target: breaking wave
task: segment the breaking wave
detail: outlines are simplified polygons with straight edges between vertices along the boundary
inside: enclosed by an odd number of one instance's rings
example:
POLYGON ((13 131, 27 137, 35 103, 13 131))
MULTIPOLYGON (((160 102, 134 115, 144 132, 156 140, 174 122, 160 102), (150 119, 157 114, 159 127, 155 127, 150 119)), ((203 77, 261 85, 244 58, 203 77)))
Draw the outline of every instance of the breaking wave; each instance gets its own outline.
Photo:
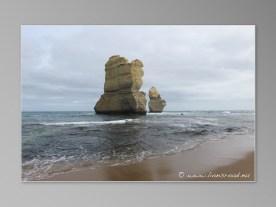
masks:
POLYGON ((86 121, 70 122, 44 122, 39 124, 50 126, 56 126, 73 125, 97 125, 114 124, 124 124, 133 122, 137 122, 140 120, 136 119, 124 119, 120 120, 104 121, 86 121))
POLYGON ((22 126, 22 176, 23 180, 40 180, 58 174, 70 171, 74 171, 84 168, 95 169, 102 166, 109 166, 126 165, 139 162, 145 159, 153 159, 161 156, 165 156, 187 150, 192 150, 201 144, 210 140, 219 140, 236 135, 249 135, 254 134, 254 112, 230 111, 231 115, 227 111, 201 112, 184 112, 177 112, 149 113, 145 116, 127 115, 129 116, 113 116, 97 115, 92 112, 51 112, 23 113, 22 126))

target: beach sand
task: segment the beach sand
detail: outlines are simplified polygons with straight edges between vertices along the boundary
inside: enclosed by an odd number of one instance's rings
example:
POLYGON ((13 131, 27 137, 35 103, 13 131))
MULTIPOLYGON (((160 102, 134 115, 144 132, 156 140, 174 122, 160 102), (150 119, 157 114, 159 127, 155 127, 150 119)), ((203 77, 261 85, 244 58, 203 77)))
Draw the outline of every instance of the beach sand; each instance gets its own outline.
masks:
POLYGON ((235 136, 227 139, 209 141, 200 145, 193 149, 171 155, 165 155, 161 157, 146 159, 140 162, 123 166, 122 165, 114 166, 106 166, 93 169, 86 168, 62 174, 55 175, 47 179, 47 181, 255 181, 254 162, 255 153, 254 148, 255 144, 255 140, 253 136, 235 136))

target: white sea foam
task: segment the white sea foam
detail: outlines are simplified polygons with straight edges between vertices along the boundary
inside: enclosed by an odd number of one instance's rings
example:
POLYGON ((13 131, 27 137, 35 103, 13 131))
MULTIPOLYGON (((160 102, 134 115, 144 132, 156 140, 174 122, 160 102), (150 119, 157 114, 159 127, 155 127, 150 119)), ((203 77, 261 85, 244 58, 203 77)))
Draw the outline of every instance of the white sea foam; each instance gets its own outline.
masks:
POLYGON ((32 180, 37 180, 43 179, 55 174, 58 174, 73 170, 73 169, 77 168, 86 167, 90 167, 94 165, 95 161, 84 155, 84 156, 80 158, 76 158, 73 156, 68 156, 54 157, 46 159, 41 159, 35 158, 31 160, 23 162, 22 165, 23 180, 25 181, 32 180))
POLYGON ((149 112, 148 114, 147 112, 147 115, 152 116, 165 116, 163 115, 177 116, 186 114, 186 112, 168 112, 154 113, 149 112))
POLYGON ((56 126, 73 125, 97 125, 114 124, 124 124, 132 122, 137 122, 140 120, 136 119, 122 119, 124 120, 120 120, 104 121, 87 121, 71 122, 46 122, 40 123, 43 125, 56 126))
POLYGON ((201 141, 197 140, 198 141, 194 141, 190 140, 191 141, 188 141, 184 144, 178 146, 174 146, 174 147, 164 152, 163 154, 166 155, 174 154, 180 152, 188 150, 191 150, 195 148, 199 145, 201 141))
POLYGON ((181 146, 176 146, 169 150, 161 153, 154 153, 150 150, 144 151, 137 153, 134 158, 126 157, 120 157, 120 159, 112 160, 110 156, 104 156, 105 159, 97 160, 85 156, 80 159, 77 159, 72 156, 53 157, 48 159, 44 159, 42 160, 35 158, 29 161, 22 163, 23 171, 23 178, 25 181, 32 180, 37 180, 44 179, 51 176, 64 173, 69 171, 73 171, 84 167, 94 169, 100 166, 104 165, 111 166, 115 166, 126 165, 132 163, 140 162, 145 159, 153 157, 154 158, 170 154, 173 154, 181 151, 195 148, 198 142, 190 141, 192 142, 187 142, 181 146))
POLYGON ((217 119, 207 118, 197 118, 199 119, 195 119, 190 122, 192 123, 201 125, 205 125, 218 126, 218 124, 217 119))
POLYGON ((169 126, 174 127, 188 128, 187 127, 187 125, 182 123, 172 123, 174 124, 169 124, 169 126))
MULTIPOLYGON (((29 161, 22 163, 24 181, 25 180, 36 178, 35 179, 43 178, 47 177, 48 174, 53 172, 57 172, 61 171, 62 172, 66 170, 62 168, 58 169, 55 167, 60 163, 68 163, 64 155, 63 157, 57 158, 48 159, 44 160, 40 160, 36 158, 33 159, 29 161)), ((61 166, 66 166, 68 169, 68 165, 63 165, 61 166)))
POLYGON ((139 153, 136 155, 136 161, 140 162, 146 158, 147 157, 153 154, 152 153, 151 151, 143 151, 139 153))

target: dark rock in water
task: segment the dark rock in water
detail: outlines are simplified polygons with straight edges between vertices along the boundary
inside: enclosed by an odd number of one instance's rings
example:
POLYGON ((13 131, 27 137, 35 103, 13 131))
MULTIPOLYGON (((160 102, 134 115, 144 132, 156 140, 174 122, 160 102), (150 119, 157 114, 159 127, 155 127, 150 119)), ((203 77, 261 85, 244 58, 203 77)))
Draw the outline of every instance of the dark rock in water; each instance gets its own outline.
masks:
POLYGON ((162 99, 159 93, 155 87, 152 87, 149 91, 149 99, 150 97, 149 106, 149 110, 150 112, 154 112, 159 113, 157 112, 162 112, 164 108, 166 105, 166 101, 162 99))
POLYGON ((142 78, 144 74, 143 67, 143 63, 139 60, 136 59, 129 63, 127 59, 123 57, 118 56, 111 56, 105 65, 105 75, 104 94, 100 98, 96 104, 94 108, 96 113, 110 114, 124 114, 129 113, 142 114, 146 113, 146 100, 144 92, 139 91, 143 83, 142 78))

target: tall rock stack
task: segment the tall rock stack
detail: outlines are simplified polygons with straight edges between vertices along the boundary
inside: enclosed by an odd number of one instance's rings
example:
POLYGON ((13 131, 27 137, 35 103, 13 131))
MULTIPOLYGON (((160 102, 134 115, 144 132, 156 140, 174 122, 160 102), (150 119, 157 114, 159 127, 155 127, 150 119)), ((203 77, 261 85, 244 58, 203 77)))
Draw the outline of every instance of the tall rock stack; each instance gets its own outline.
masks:
POLYGON ((114 56, 111 56, 105 65, 105 75, 104 94, 100 98, 96 104, 94 108, 96 113, 109 114, 125 114, 129 113, 146 114, 146 100, 144 92, 139 91, 143 83, 142 78, 144 74, 143 68, 143 64, 140 60, 136 59, 129 63, 127 59, 118 55, 114 56))
POLYGON ((159 113, 157 112, 162 112, 164 108, 166 105, 166 101, 162 99, 158 91, 155 87, 151 87, 151 89, 149 91, 149 99, 150 97, 149 106, 149 111, 152 112, 159 113))

